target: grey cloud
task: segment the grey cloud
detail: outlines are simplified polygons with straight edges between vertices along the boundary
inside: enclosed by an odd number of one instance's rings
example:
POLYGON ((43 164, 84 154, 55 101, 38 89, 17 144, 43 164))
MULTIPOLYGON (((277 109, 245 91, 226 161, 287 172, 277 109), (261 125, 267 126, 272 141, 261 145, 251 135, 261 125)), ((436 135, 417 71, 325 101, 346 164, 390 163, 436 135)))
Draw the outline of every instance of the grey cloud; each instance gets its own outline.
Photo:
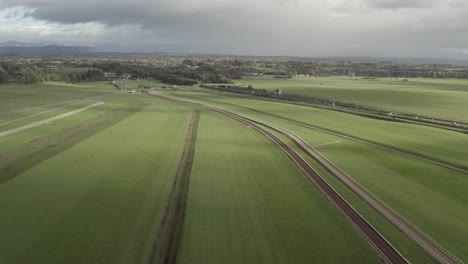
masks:
POLYGON ((437 0, 368 0, 367 2, 369 6, 373 7, 374 8, 389 9, 410 8, 430 8, 436 5, 439 1, 437 0))
POLYGON ((231 0, 106 0, 81 0, 77 1, 55 0, 0 0, 0 7, 24 6, 27 10, 24 16, 47 24, 52 29, 46 32, 39 32, 35 29, 13 30, 0 26, 0 38, 14 38, 15 34, 19 38, 54 38, 41 40, 51 41, 58 40, 62 42, 85 41, 87 45, 109 43, 119 43, 128 50, 133 49, 153 51, 217 53, 312 56, 347 55, 432 57, 447 56, 453 51, 453 56, 459 56, 455 53, 468 45, 465 16, 468 11, 468 5, 462 0, 425 0, 231 0))

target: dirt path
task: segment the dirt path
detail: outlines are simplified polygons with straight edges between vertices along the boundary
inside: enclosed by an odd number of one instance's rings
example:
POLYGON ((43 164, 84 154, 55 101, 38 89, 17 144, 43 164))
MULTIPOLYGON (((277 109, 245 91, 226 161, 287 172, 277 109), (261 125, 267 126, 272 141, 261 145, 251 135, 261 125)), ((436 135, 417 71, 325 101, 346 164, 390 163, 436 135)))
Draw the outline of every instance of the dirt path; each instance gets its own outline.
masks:
POLYGON ((277 115, 266 113, 258 110, 259 113, 273 117, 289 123, 315 130, 326 133, 346 139, 361 143, 368 145, 405 156, 420 160, 426 162, 462 173, 468 174, 468 168, 462 165, 452 163, 434 158, 421 154, 405 150, 391 146, 369 140, 356 137, 346 134, 305 123, 301 122, 277 115))
MULTIPOLYGON (((460 260, 441 246, 435 241, 415 226, 409 221, 400 215, 395 211, 358 183, 351 177, 308 145, 304 140, 295 134, 287 130, 262 120, 257 119, 243 114, 232 111, 229 112, 247 119, 253 122, 266 126, 279 132, 289 137, 310 156, 320 163, 323 166, 331 173, 356 193, 369 204, 373 207, 391 222, 399 228, 418 245, 425 250, 427 254, 431 256, 440 263, 463 263, 460 260)), ((386 150, 394 151, 391 148, 386 150)), ((407 155, 407 153, 399 153, 402 154, 407 155)), ((383 146, 375 146, 379 148, 383 146)))
POLYGON ((91 101, 113 96, 119 95, 123 94, 120 92, 111 92, 113 93, 108 93, 100 95, 89 97, 82 99, 75 99, 57 102, 39 105, 32 106, 24 108, 18 109, 2 112, 0 112, 0 116, 10 114, 23 112, 41 108, 59 105, 67 104, 71 104, 85 101, 86 100, 91 100, 91 101))
POLYGON ((52 122, 62 119, 67 117, 81 112, 98 106, 104 104, 104 102, 99 102, 82 108, 58 115, 54 117, 35 122, 30 124, 26 125, 16 128, 0 132, 0 138, 8 136, 22 131, 26 130, 52 122))
POLYGON ((8 125, 13 123, 27 119, 33 117, 48 113, 65 108, 69 106, 78 105, 76 104, 81 104, 88 101, 78 101, 80 102, 76 102, 68 104, 58 107, 47 110, 37 113, 19 118, 1 123, 0 122, 0 126, 8 125))
POLYGON ((150 263, 155 264, 171 264, 176 262, 178 251, 179 242, 181 238, 187 200, 187 195, 189 187, 190 174, 192 167, 198 128, 199 116, 200 111, 198 109, 193 111, 191 119, 189 124, 187 130, 184 146, 174 179, 173 184, 168 196, 167 203, 157 234, 153 255, 150 263))
POLYGON ((434 258, 440 263, 463 263, 426 234, 419 229, 406 219, 391 208, 352 178, 330 161, 305 142, 303 139, 291 132, 266 122, 260 122, 261 124, 273 129, 287 136, 291 139, 303 150, 311 157, 313 158, 329 171, 329 172, 357 194, 370 205, 406 234, 417 244, 426 251, 426 253, 434 258))
POLYGON ((226 110, 212 107, 168 96, 162 95, 158 93, 152 93, 161 98, 181 103, 190 104, 197 107, 206 109, 220 113, 243 123, 256 130, 268 138, 284 152, 303 172, 308 178, 325 196, 351 224, 359 234, 361 234, 368 243, 375 251, 380 258, 386 263, 410 263, 393 246, 361 215, 330 185, 296 152, 290 147, 273 134, 259 126, 257 123, 240 114, 231 112, 226 110))
MULTIPOLYGON (((190 103, 202 106, 218 112, 224 112, 255 123, 263 125, 279 132, 287 136, 291 139, 310 156, 320 163, 323 166, 331 173, 356 193, 369 204, 373 207, 391 222, 399 228, 418 245, 425 250, 427 254, 431 256, 440 263, 463 263, 461 261, 441 246, 435 241, 395 211, 358 183, 351 177, 308 145, 305 141, 294 133, 265 121, 258 119, 233 111, 211 107, 196 103, 190 102, 190 103)), ((189 102, 184 100, 178 99, 182 101, 189 102)))

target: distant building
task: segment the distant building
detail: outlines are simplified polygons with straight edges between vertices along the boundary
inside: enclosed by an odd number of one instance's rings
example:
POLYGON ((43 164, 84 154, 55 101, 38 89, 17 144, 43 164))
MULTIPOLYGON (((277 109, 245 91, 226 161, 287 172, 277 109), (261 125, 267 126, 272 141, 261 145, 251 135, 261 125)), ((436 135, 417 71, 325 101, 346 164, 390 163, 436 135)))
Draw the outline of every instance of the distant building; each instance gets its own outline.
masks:
POLYGON ((116 78, 117 76, 118 75, 114 72, 104 72, 104 77, 107 78, 116 78))

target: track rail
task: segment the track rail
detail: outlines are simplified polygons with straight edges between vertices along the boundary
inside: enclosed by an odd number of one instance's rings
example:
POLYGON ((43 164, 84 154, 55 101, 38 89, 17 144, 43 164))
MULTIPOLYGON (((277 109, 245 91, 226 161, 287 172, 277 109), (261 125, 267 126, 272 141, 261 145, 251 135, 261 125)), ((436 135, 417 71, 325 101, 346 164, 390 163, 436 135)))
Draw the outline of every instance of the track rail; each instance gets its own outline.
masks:
POLYGON ((255 122, 239 114, 212 107, 201 104, 188 101, 163 95, 156 93, 155 95, 161 98, 181 103, 189 104, 201 108, 220 113, 245 124, 264 135, 283 151, 301 170, 308 178, 325 196, 351 224, 356 231, 363 237, 382 260, 384 263, 409 263, 409 261, 388 241, 360 214, 316 171, 295 151, 272 133, 261 127, 255 122))
POLYGON ((406 234, 427 253, 436 260, 441 263, 448 263, 461 264, 462 262, 452 254, 441 246, 434 240, 386 204, 347 174, 337 166, 323 156, 301 138, 293 133, 281 128, 266 122, 260 122, 264 125, 284 134, 294 141, 299 147, 323 166, 334 176, 356 193, 370 205, 406 234))
MULTIPOLYGON (((250 121, 270 128, 287 136, 291 139, 304 151, 328 170, 331 174, 337 178, 357 194, 409 237, 429 255, 434 258, 437 262, 447 264, 461 264, 463 262, 410 222, 378 198, 326 158, 318 152, 299 136, 285 129, 265 121, 248 116, 238 112, 211 107, 208 108, 228 113, 246 119, 250 121)), ((198 103, 190 102, 194 104, 205 106, 198 103)), ((179 100, 187 102, 186 100, 178 99, 179 100)))
POLYGON ((361 138, 337 131, 314 125, 283 116, 247 107, 237 105, 225 102, 219 102, 214 100, 204 99, 205 101, 232 106, 259 114, 274 118, 291 124, 303 127, 346 139, 395 153, 401 155, 416 159, 436 165, 442 167, 459 172, 466 174, 468 174, 468 167, 436 158, 428 156, 423 154, 402 149, 394 146, 388 145, 374 141, 361 138))

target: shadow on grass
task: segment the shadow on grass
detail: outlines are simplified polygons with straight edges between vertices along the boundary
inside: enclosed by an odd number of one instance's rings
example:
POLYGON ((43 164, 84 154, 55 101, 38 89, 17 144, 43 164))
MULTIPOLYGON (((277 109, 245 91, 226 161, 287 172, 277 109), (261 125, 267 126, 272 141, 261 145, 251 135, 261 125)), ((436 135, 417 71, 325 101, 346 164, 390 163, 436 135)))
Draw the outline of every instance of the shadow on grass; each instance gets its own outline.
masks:
POLYGON ((4 183, 14 177, 44 161, 66 150, 93 135, 107 128, 112 126, 145 108, 147 104, 137 103, 133 103, 112 109, 92 118, 60 130, 52 134, 27 142, 7 151, 0 153, 0 184, 4 183))

